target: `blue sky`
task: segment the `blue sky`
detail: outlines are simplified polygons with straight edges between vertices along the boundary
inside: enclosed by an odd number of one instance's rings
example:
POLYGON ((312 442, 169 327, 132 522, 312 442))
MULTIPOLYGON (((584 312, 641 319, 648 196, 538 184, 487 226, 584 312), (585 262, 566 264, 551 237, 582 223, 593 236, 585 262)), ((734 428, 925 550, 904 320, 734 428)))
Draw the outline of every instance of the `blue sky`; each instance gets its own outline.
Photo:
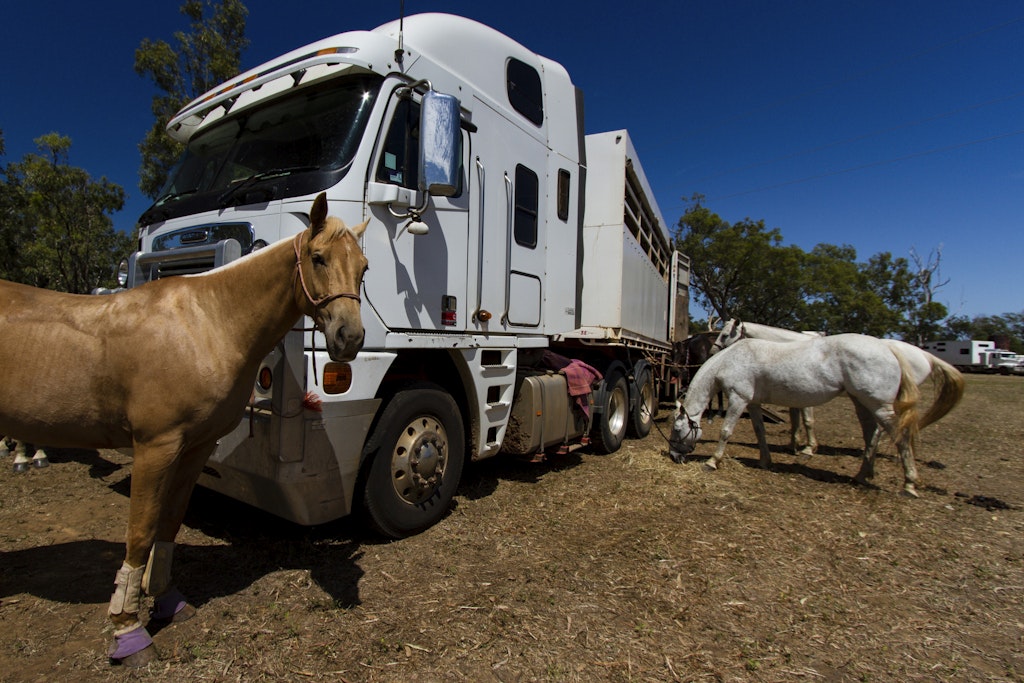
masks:
MULTIPOLYGON (((906 258, 912 249, 926 258, 941 246, 943 286, 938 297, 953 313, 971 316, 1024 310, 1024 1, 920 0, 707 0, 570 2, 523 0, 514 3, 406 0, 406 14, 437 10, 464 15, 494 26, 536 52, 561 62, 585 94, 587 132, 629 128, 667 224, 673 227, 695 191, 706 196, 706 205, 731 223, 749 216, 781 230, 787 242, 809 250, 821 242, 853 245, 862 261, 883 250, 906 258)), ((52 130, 72 138, 71 163, 123 186, 129 195, 125 209, 113 218, 118 229, 129 230, 148 203, 137 187, 138 144, 150 126, 153 86, 133 72, 134 50, 144 38, 172 40, 173 32, 188 28, 177 0, 83 3, 39 1, 8 6, 0 23, 0 124, 7 146, 6 163, 34 150, 33 139, 52 130)), ((314 40, 347 30, 372 28, 398 16, 400 1, 349 2, 305 0, 289 3, 250 0, 243 70, 314 40)))

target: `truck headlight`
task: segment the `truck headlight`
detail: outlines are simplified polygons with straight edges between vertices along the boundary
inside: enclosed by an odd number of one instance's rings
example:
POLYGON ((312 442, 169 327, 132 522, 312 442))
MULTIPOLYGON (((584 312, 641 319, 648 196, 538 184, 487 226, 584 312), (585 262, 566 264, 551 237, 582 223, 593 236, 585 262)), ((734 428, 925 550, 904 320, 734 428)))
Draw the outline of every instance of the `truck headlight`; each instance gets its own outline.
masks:
POLYGON ((126 286, 128 279, 128 262, 126 259, 122 259, 119 263, 117 268, 116 277, 118 284, 122 287, 126 286))

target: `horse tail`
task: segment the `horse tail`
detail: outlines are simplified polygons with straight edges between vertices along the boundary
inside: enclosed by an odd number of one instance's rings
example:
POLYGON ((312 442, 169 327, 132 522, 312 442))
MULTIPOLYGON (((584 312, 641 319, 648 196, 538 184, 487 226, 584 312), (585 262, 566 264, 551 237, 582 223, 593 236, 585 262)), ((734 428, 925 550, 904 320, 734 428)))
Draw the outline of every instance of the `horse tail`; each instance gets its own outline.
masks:
POLYGON ((931 376, 937 391, 936 397, 931 406, 921 419, 919 428, 922 429, 943 417, 958 404, 964 393, 965 383, 962 373, 947 362, 932 355, 928 354, 931 365, 931 376))
POLYGON ((906 436, 913 450, 913 445, 921 428, 920 417, 917 407, 920 397, 920 390, 912 375, 912 371, 905 358, 894 348, 889 347, 899 365, 901 377, 898 392, 893 404, 893 408, 897 418, 897 433, 906 436))

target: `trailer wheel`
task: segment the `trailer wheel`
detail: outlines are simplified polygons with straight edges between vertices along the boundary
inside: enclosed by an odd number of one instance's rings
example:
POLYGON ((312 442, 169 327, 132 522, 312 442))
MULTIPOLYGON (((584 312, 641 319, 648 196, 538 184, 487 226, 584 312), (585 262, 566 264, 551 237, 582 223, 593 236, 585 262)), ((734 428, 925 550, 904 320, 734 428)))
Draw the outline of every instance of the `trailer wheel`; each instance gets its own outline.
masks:
POLYGON ((401 538, 417 533, 435 524, 447 512, 460 479, 464 461, 464 434, 462 417, 452 396, 430 384, 430 388, 412 388, 396 393, 386 406, 364 450, 368 465, 363 491, 363 506, 372 527, 385 536, 401 538))
POLYGON ((644 438, 650 433, 658 407, 658 402, 654 386, 653 377, 649 366, 644 365, 636 374, 634 380, 635 400, 629 423, 629 434, 637 438, 644 438))
POLYGON ((592 431, 592 442, 596 451, 603 454, 609 454, 618 450, 624 438, 629 420, 629 396, 626 378, 622 372, 614 371, 605 376, 604 390, 601 395, 601 412, 597 415, 592 431))

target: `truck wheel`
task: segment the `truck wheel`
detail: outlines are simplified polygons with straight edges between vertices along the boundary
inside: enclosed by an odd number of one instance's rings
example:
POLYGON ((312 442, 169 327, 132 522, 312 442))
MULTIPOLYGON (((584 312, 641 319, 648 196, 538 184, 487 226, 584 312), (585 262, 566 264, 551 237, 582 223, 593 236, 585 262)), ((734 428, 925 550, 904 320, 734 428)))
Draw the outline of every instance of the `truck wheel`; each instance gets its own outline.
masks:
POLYGON ((597 415, 592 432, 592 441, 595 451, 604 454, 609 454, 618 450, 625 435, 629 418, 629 398, 627 382, 625 377, 620 371, 614 371, 605 378, 604 391, 601 397, 601 405, 602 411, 597 415))
POLYGON ((646 437, 650 433, 654 418, 657 414, 658 404, 653 381, 653 376, 649 367, 645 366, 636 374, 634 382, 635 398, 634 406, 630 416, 629 427, 629 432, 631 436, 638 438, 646 437))
POLYGON ((412 388, 396 393, 386 406, 364 450, 369 466, 363 489, 363 506, 372 527, 385 536, 401 538, 417 533, 435 524, 447 511, 459 482, 464 462, 464 434, 462 417, 452 397, 438 388, 412 388))

